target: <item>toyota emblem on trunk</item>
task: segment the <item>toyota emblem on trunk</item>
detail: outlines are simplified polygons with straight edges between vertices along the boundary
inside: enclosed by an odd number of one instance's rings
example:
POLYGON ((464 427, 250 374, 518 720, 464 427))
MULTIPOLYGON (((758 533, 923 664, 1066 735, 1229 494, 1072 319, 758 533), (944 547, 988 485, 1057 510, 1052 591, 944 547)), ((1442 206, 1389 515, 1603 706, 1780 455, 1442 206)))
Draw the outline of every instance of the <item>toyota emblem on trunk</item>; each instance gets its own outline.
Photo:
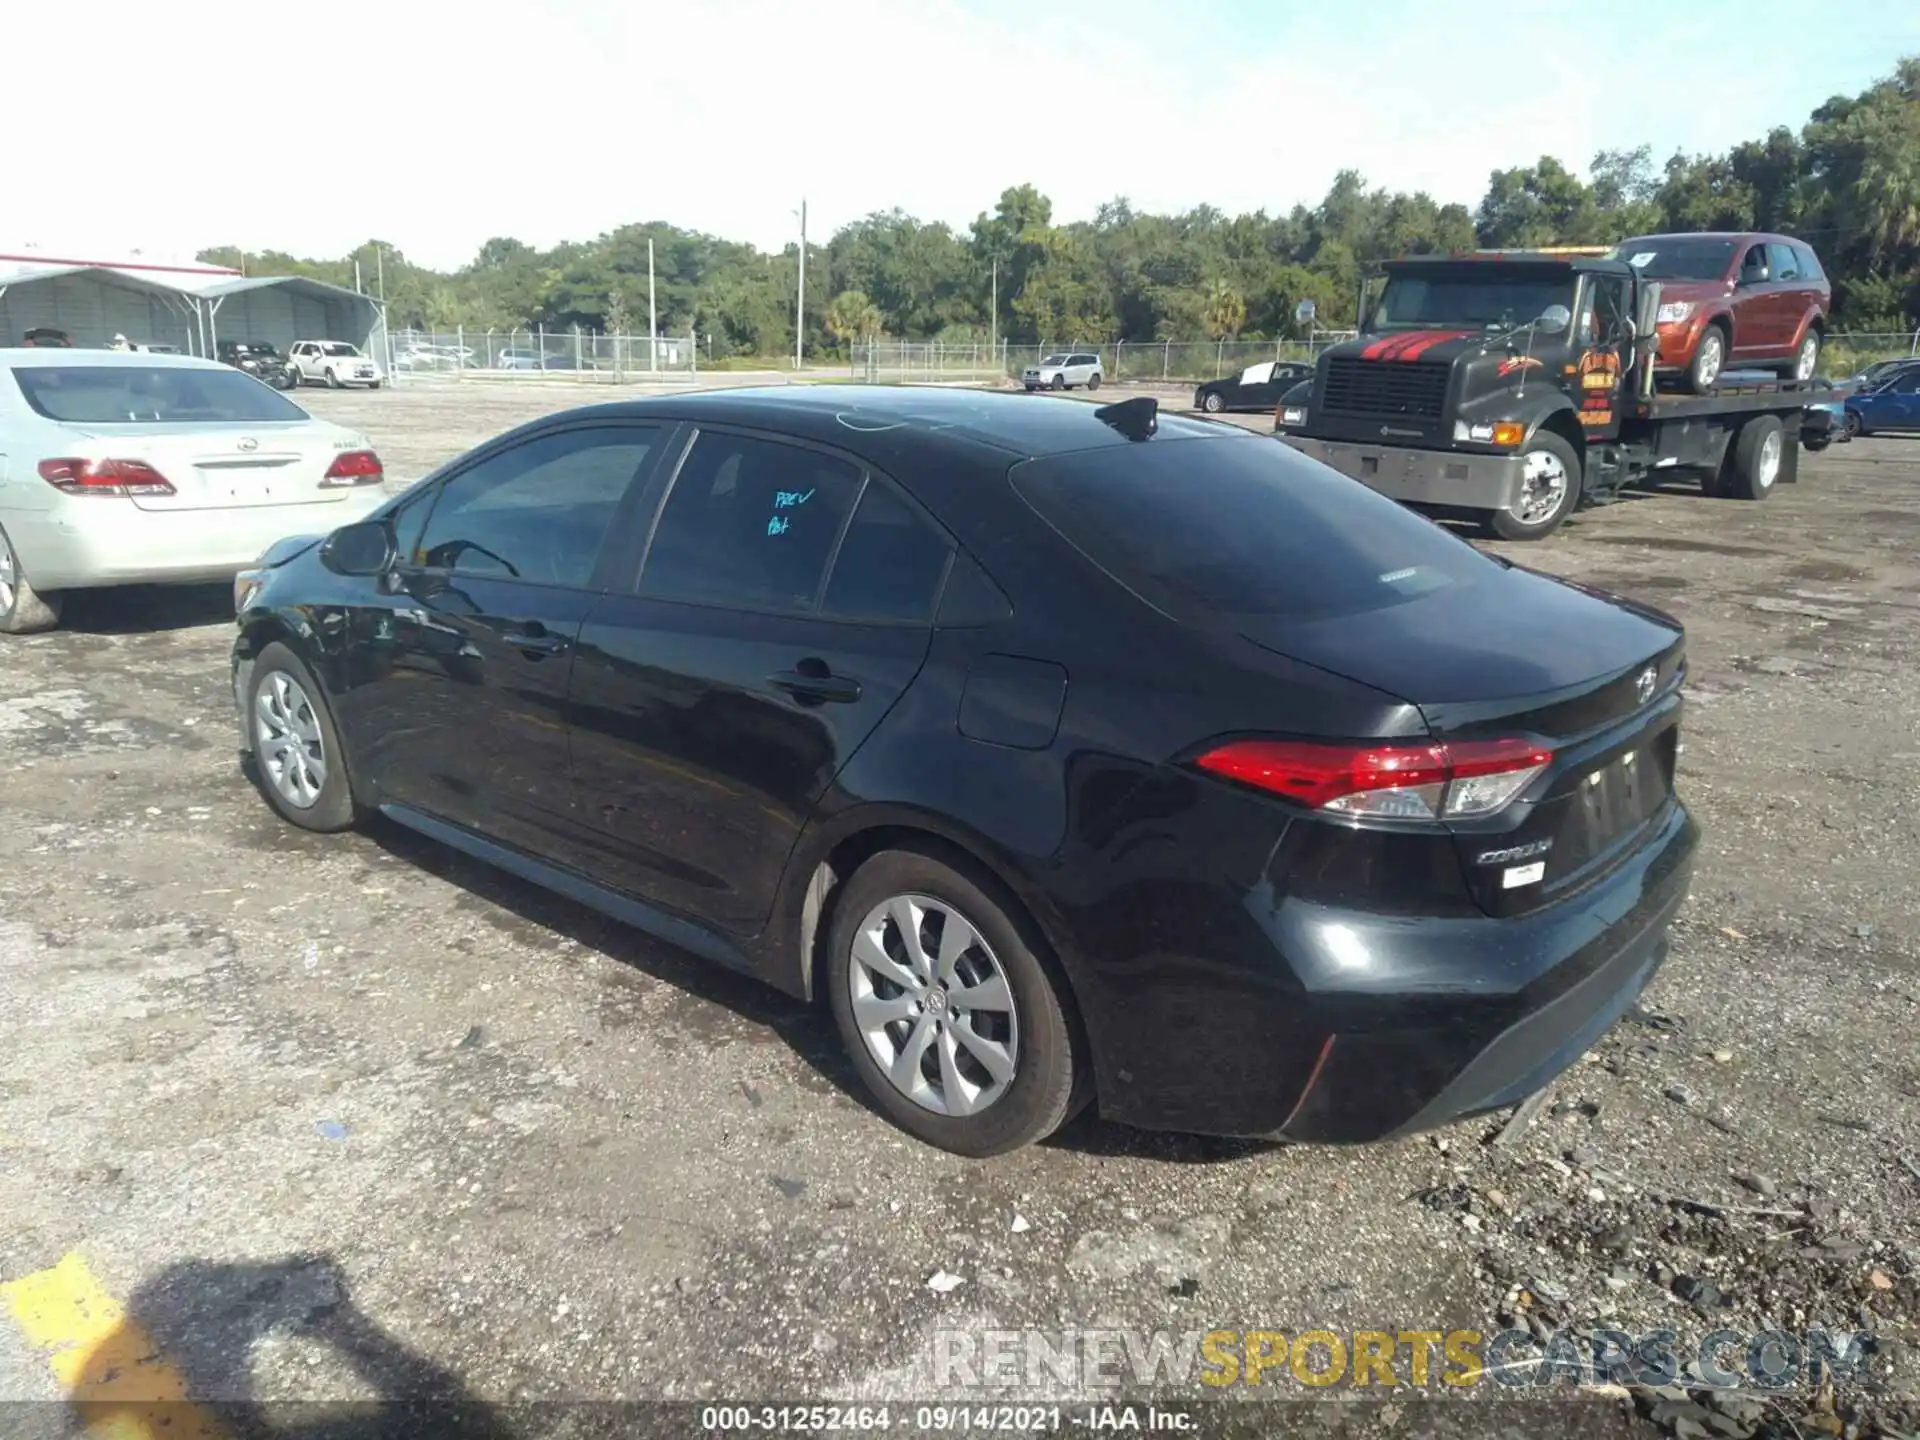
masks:
POLYGON ((1655 668, 1649 667, 1641 672, 1636 679, 1635 686, 1638 703, 1643 705, 1651 699, 1656 689, 1657 677, 1655 668))
POLYGON ((252 437, 246 437, 238 440, 238 449, 244 452, 251 452, 257 449, 258 445, 258 441, 252 437))

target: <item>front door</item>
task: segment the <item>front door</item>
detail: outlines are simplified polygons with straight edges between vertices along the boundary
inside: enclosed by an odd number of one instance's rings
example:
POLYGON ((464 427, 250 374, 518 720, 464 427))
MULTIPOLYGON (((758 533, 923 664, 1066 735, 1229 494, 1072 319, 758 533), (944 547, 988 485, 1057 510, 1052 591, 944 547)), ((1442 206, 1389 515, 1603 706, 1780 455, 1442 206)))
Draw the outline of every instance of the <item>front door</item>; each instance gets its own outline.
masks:
POLYGON ((1576 337, 1582 342, 1574 360, 1574 399, 1583 431, 1590 440, 1611 438, 1618 434, 1621 407, 1628 394, 1627 368, 1631 360, 1630 288, 1626 277, 1603 274, 1592 274, 1576 322, 1576 337))
POLYGON ((404 550, 392 587, 351 617, 355 674, 339 705, 348 745, 365 780, 382 801, 404 804, 513 845, 572 861, 575 814, 567 733, 566 696, 580 628, 601 586, 602 551, 662 432, 656 425, 605 424, 546 431, 488 455, 436 485, 403 511, 397 533, 404 550))
POLYGON ((760 436, 708 430, 697 435, 666 496, 636 586, 609 592, 592 610, 581 633, 571 695, 574 767, 581 805, 607 840, 596 878, 663 906, 746 936, 763 926, 793 844, 831 782, 917 675, 930 642, 933 607, 952 552, 946 537, 889 483, 841 454, 760 436))

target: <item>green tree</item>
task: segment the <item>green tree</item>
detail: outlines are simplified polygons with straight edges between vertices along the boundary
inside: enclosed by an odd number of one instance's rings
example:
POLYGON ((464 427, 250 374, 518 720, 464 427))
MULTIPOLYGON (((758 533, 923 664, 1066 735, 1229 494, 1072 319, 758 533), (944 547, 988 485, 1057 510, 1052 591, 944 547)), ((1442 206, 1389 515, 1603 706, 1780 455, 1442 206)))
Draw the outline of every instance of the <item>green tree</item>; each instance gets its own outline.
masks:
POLYGON ((1204 311, 1208 334, 1215 339, 1235 337, 1246 325, 1247 308, 1242 296, 1223 279, 1217 277, 1208 288, 1204 311))
POLYGON ((825 316, 826 329, 839 344, 849 347, 856 342, 869 342, 879 334, 885 322, 882 312, 863 291, 847 290, 836 295, 827 308, 825 316))

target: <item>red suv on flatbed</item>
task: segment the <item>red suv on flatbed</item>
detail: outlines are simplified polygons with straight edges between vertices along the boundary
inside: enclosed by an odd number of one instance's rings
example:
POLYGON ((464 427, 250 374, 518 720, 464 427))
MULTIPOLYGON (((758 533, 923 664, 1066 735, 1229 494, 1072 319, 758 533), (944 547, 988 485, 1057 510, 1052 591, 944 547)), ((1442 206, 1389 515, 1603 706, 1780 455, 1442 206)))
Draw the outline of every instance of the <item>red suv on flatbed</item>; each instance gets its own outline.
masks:
POLYGON ((1621 243, 1614 255, 1661 285, 1658 370, 1679 373, 1694 393, 1710 393, 1725 369, 1764 368, 1796 381, 1813 378, 1831 303, 1831 286, 1813 250, 1803 241, 1775 234, 1712 232, 1641 237, 1621 243))

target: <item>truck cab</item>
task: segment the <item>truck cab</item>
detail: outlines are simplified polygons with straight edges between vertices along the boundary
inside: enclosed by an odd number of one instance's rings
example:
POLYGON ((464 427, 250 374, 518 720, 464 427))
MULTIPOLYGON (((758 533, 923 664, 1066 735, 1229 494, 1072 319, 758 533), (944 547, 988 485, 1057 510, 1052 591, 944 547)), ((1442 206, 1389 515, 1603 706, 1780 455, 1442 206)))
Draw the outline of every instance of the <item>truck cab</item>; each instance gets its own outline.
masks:
POLYGON ((1359 335, 1321 354, 1312 382, 1282 397, 1275 430, 1294 447, 1403 502, 1474 514, 1503 539, 1535 539, 1553 531, 1585 501, 1599 500, 1654 469, 1684 466, 1722 475, 1735 437, 1757 416, 1774 417, 1753 433, 1764 454, 1740 457, 1768 467, 1759 491, 1795 474, 1779 432, 1796 441, 1804 395, 1773 379, 1743 384, 1731 373, 1712 397, 1661 397, 1653 385, 1660 288, 1617 259, 1581 252, 1493 252, 1395 261, 1387 267, 1382 288, 1363 296, 1359 335))

